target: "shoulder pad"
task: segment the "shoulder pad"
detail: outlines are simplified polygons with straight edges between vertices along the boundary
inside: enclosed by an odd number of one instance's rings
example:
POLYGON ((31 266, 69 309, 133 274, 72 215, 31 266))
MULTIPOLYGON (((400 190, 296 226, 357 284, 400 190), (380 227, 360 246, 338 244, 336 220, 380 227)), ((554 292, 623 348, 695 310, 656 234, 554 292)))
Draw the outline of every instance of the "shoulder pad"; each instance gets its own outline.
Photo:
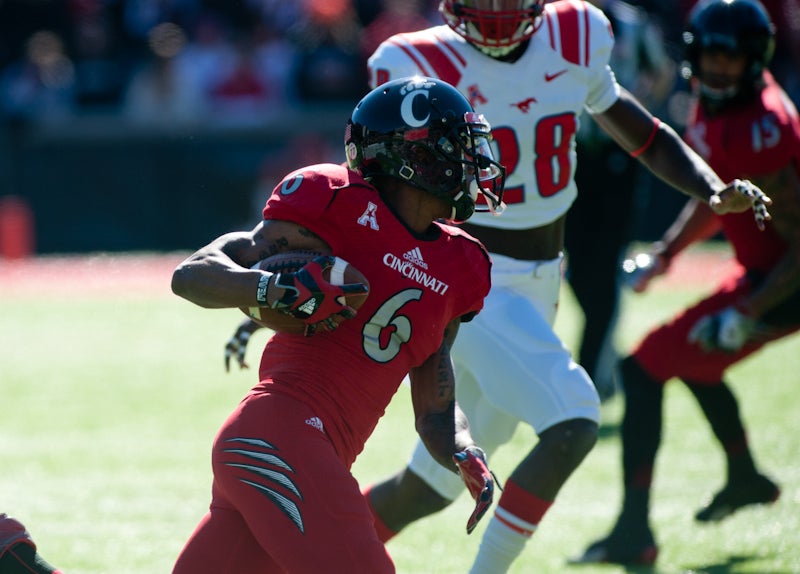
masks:
POLYGON ((548 34, 551 47, 560 53, 563 58, 570 63, 584 67, 600 65, 605 66, 608 62, 614 42, 613 34, 609 20, 600 9, 587 2, 578 2, 571 0, 560 0, 545 5, 545 26, 536 33, 548 34))

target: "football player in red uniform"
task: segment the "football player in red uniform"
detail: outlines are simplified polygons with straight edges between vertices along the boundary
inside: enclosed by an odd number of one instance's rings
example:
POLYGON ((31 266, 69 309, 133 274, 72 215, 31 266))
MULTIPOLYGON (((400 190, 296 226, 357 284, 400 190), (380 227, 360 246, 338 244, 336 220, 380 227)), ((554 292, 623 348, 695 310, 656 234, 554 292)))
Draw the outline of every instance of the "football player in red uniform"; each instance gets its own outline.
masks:
POLYGON ((653 468, 661 436, 663 385, 673 377, 682 380, 694 394, 727 458, 727 482, 694 517, 701 522, 719 521, 744 506, 776 501, 780 488, 758 470, 747 441, 747 436, 735 397, 723 377, 727 368, 776 340, 800 329, 800 123, 796 109, 766 67, 773 49, 774 31, 768 15, 758 0, 702 0, 690 14, 686 34, 686 71, 692 82, 695 96, 685 138, 723 178, 748 177, 760 185, 779 207, 761 232, 751 218, 741 214, 716 215, 702 203, 692 199, 652 250, 653 263, 633 286, 636 291, 644 290, 651 279, 667 270, 671 259, 688 246, 723 232, 732 246, 738 264, 712 294, 649 333, 622 363, 621 370, 626 405, 622 426, 624 497, 621 511, 609 535, 591 545, 578 561, 624 563, 653 562, 658 550, 649 523, 649 498, 653 468))
POLYGON ((36 545, 23 524, 4 513, 0 513, 0 572, 4 574, 62 574, 62 572, 48 563, 38 554, 36 545))
POLYGON ((482 453, 471 438, 466 419, 457 405, 449 349, 461 322, 470 320, 479 312, 490 285, 490 260, 482 244, 458 228, 440 221, 461 222, 471 217, 479 194, 494 208, 501 206, 503 169, 492 157, 489 126, 456 89, 441 80, 417 77, 399 79, 367 94, 355 108, 345 131, 347 166, 323 164, 301 168, 287 175, 274 189, 263 210, 263 220, 251 231, 223 235, 189 257, 173 272, 173 292, 204 308, 271 307, 323 327, 338 323, 335 329, 318 328, 312 337, 278 332, 269 339, 263 352, 258 383, 223 424, 212 447, 213 484, 211 505, 177 560, 174 573, 249 573, 318 572, 347 574, 395 572, 394 566, 374 527, 372 515, 350 468, 405 376, 409 376, 417 432, 439 462, 464 481, 477 503, 466 527, 470 532, 491 503, 493 484, 482 453), (340 298, 348 291, 323 279, 322 269, 341 258, 362 272, 369 282, 369 295, 355 316, 340 298), (250 267, 271 254, 302 249, 331 254, 314 259, 296 272, 271 273, 250 267))

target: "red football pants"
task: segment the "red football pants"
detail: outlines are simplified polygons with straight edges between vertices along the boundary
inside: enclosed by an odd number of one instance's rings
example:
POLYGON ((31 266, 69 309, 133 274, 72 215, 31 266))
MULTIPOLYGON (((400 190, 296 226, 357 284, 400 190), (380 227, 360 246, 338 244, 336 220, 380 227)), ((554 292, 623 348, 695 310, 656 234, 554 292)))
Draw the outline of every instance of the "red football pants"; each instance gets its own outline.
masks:
POLYGON ((752 285, 744 275, 743 269, 723 281, 717 291, 681 313, 669 322, 651 331, 638 346, 633 353, 639 363, 649 375, 661 382, 665 382, 674 377, 695 383, 715 384, 719 382, 727 368, 756 352, 769 342, 776 340, 800 329, 800 324, 795 323, 771 329, 760 337, 757 342, 749 343, 734 353, 719 351, 705 352, 698 345, 688 342, 688 335, 694 325, 704 316, 718 312, 729 306, 733 305, 752 289, 752 285))
POLYGON ((197 527, 178 558, 173 574, 300 574, 368 572, 372 574, 393 574, 395 570, 391 559, 376 534, 372 516, 356 481, 335 451, 311 409, 304 403, 280 394, 259 393, 248 395, 226 421, 216 437, 212 453, 214 477, 210 510, 197 527))

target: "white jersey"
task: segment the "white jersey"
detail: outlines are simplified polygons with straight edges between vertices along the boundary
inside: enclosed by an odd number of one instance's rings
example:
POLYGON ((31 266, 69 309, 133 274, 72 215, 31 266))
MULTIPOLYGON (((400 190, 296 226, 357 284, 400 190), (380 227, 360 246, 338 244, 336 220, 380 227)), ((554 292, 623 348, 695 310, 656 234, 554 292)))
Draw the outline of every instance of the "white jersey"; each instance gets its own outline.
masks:
POLYGON ((508 229, 528 229, 548 224, 565 214, 578 194, 573 177, 576 169, 575 137, 581 112, 598 113, 605 111, 618 99, 620 88, 608 64, 614 42, 609 21, 600 9, 580 0, 562 0, 545 5, 541 28, 534 34, 525 53, 514 63, 502 62, 485 55, 445 25, 393 36, 382 43, 369 60, 371 87, 405 76, 420 75, 440 78, 459 89, 479 113, 484 113, 492 126, 496 156, 507 170, 504 200, 508 207, 500 218, 488 213, 477 213, 470 218, 471 224, 508 229))

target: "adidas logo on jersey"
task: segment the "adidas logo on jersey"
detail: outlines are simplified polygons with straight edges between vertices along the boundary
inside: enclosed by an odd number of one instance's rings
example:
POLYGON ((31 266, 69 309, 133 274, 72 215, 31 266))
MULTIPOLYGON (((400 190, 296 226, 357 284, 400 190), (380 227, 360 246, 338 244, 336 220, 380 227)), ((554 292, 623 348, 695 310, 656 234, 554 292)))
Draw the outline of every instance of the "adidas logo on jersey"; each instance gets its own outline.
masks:
POLYGON ((403 254, 403 259, 412 263, 419 267, 424 269, 428 269, 428 266, 425 262, 419 247, 416 247, 403 254))
POLYGON ((306 424, 324 433, 324 428, 321 419, 315 416, 305 420, 305 424, 306 424))

